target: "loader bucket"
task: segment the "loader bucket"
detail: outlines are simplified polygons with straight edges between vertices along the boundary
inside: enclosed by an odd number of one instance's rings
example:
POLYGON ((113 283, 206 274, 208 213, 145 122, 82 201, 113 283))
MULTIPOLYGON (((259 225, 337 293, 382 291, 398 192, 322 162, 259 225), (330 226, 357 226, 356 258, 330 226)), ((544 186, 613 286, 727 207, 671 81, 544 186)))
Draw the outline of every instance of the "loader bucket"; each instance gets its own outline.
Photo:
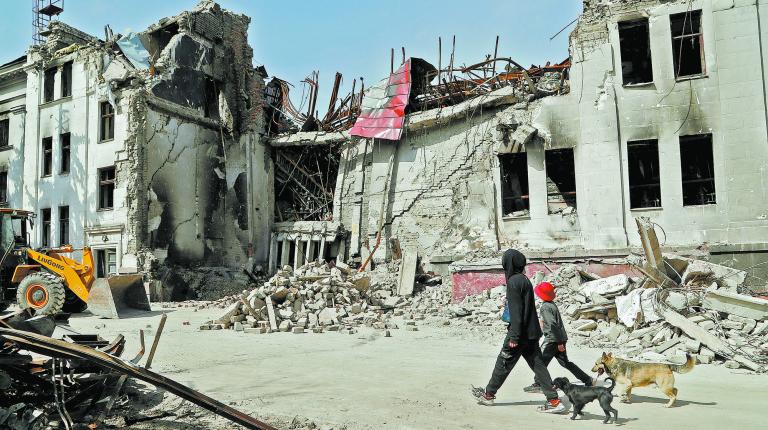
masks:
POLYGON ((143 280, 141 275, 117 275, 106 278, 97 278, 94 282, 89 294, 88 301, 88 310, 95 315, 105 318, 115 319, 120 318, 124 313, 130 309, 135 309, 149 311, 151 310, 149 301, 144 287, 143 280))

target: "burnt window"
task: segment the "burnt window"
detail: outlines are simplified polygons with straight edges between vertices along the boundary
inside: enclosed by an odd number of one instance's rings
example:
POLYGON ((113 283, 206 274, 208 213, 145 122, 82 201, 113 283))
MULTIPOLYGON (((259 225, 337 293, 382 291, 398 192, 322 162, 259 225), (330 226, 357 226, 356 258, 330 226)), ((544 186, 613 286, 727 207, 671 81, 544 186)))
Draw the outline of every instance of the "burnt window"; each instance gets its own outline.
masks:
POLYGON ((70 244, 69 231, 69 206, 60 206, 58 211, 59 215, 59 246, 70 244))
POLYGON ((50 102, 54 100, 55 78, 56 72, 56 68, 49 68, 44 73, 44 79, 43 96, 44 102, 50 102))
POLYGON ((530 207, 529 202, 529 190, 528 177, 527 154, 523 152, 514 154, 499 154, 501 183, 502 203, 503 216, 522 216, 527 215, 530 207))
POLYGON ((550 150, 545 151, 545 163, 547 179, 547 201, 549 214, 561 213, 565 214, 574 212, 576 208, 576 184, 574 158, 573 148, 562 149, 550 150))
POLYGON ((8 173, 5 171, 0 172, 0 205, 7 204, 8 200, 8 173))
POLYGON ((73 63, 69 62, 62 65, 61 76, 61 97, 70 97, 72 94, 72 69, 73 63))
POLYGON ((115 166, 99 169, 99 209, 105 210, 106 209, 112 209, 114 206, 115 173, 115 166))
POLYGON ((9 119, 2 119, 0 122, 0 148, 10 146, 9 135, 9 119))
POLYGON ((671 14, 670 19, 672 39, 672 46, 675 77, 684 77, 700 75, 704 73, 704 61, 703 38, 701 26, 701 9, 672 15, 671 14))
POLYGON ((42 226, 41 233, 41 247, 50 247, 51 227, 51 208, 46 208, 41 210, 41 221, 42 226))
POLYGON ((61 152, 60 159, 61 164, 60 167, 60 173, 64 174, 69 173, 70 169, 71 156, 70 133, 65 133, 60 135, 60 148, 61 152))
POLYGON ((712 135, 707 135, 680 136, 680 153, 682 180, 683 206, 716 204, 715 176, 714 169, 712 135))
POLYGON ((114 137, 114 109, 112 105, 107 101, 100 103, 100 140, 103 141, 112 140, 114 137))
POLYGON ((208 118, 219 119, 219 86, 217 82, 210 78, 206 78, 205 83, 205 93, 204 116, 208 118))
POLYGON ((53 151, 52 147, 53 143, 52 137, 47 137, 42 139, 42 176, 50 176, 52 173, 52 163, 53 151))
POLYGON ((630 200, 630 207, 634 209, 637 208, 646 208, 661 207, 660 176, 658 149, 658 140, 651 140, 633 141, 627 143, 628 153, 628 169, 630 200))
POLYGON ((645 18, 641 19, 619 22, 619 33, 621 62, 623 81, 624 85, 649 83, 653 81, 653 74, 648 19, 645 18))

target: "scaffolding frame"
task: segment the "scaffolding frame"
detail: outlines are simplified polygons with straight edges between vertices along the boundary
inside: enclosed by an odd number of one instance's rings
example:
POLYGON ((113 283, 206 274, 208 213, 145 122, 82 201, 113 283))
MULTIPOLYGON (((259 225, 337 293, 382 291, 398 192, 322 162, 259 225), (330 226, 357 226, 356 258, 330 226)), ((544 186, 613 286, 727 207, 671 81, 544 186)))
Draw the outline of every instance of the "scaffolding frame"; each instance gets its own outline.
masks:
POLYGON ((64 0, 33 0, 33 27, 34 31, 33 35, 33 39, 35 46, 46 41, 46 35, 45 33, 51 21, 64 11, 64 0))

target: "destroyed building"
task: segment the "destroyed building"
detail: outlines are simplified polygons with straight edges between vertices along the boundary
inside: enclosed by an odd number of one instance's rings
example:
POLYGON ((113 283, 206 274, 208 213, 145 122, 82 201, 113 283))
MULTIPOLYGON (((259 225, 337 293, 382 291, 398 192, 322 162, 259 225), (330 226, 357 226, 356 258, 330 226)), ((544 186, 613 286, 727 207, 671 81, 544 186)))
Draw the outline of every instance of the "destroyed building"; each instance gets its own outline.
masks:
POLYGON ((252 67, 252 51, 247 41, 249 17, 224 10, 213 2, 203 1, 191 10, 160 21, 139 34, 116 35, 107 26, 103 41, 54 19, 42 34, 45 42, 32 46, 26 56, 0 67, 0 162, 2 174, 2 202, 37 213, 30 243, 37 247, 90 246, 97 256, 97 274, 101 277, 112 273, 150 270, 154 262, 184 265, 214 265, 238 267, 268 251, 256 237, 268 233, 266 197, 258 195, 262 190, 251 182, 263 180, 266 151, 261 143, 263 76, 252 67))
MULTIPOLYGON (((287 146, 342 148, 334 196, 333 219, 347 235, 347 255, 364 261, 371 252, 378 263, 406 248, 417 251, 427 269, 439 270, 471 253, 514 246, 532 250, 532 255, 588 259, 624 256, 641 243, 631 220, 645 215, 664 228, 664 246, 685 252, 704 246, 713 260, 744 268, 766 260, 768 233, 764 164, 768 158, 767 111, 762 45, 765 30, 758 25, 763 9, 752 2, 726 1, 584 1, 584 12, 570 36, 570 62, 551 66, 540 79, 519 76, 517 85, 506 85, 510 68, 501 58, 496 61, 500 84, 477 92, 477 76, 454 82, 444 62, 441 79, 431 73, 425 89, 413 88, 418 100, 420 91, 442 94, 434 104, 413 102, 407 107, 400 139, 359 138, 344 132, 301 132, 274 137, 269 142, 278 151, 287 146), (464 85, 463 91, 441 89, 450 85, 464 85)), ((278 236, 278 249, 283 244, 282 264, 294 247, 278 236)))

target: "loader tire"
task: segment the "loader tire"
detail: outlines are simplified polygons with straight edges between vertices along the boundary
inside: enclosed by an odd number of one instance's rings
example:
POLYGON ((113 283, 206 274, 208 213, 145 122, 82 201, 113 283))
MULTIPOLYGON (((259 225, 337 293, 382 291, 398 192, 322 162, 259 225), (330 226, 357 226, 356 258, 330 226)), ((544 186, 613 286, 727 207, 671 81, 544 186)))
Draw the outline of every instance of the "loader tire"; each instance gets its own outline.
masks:
POLYGON ((66 291, 63 283, 61 279, 51 274, 42 272, 27 275, 20 283, 17 290, 17 302, 22 309, 30 308, 34 309, 37 315, 55 315, 62 311, 65 301, 66 291))

